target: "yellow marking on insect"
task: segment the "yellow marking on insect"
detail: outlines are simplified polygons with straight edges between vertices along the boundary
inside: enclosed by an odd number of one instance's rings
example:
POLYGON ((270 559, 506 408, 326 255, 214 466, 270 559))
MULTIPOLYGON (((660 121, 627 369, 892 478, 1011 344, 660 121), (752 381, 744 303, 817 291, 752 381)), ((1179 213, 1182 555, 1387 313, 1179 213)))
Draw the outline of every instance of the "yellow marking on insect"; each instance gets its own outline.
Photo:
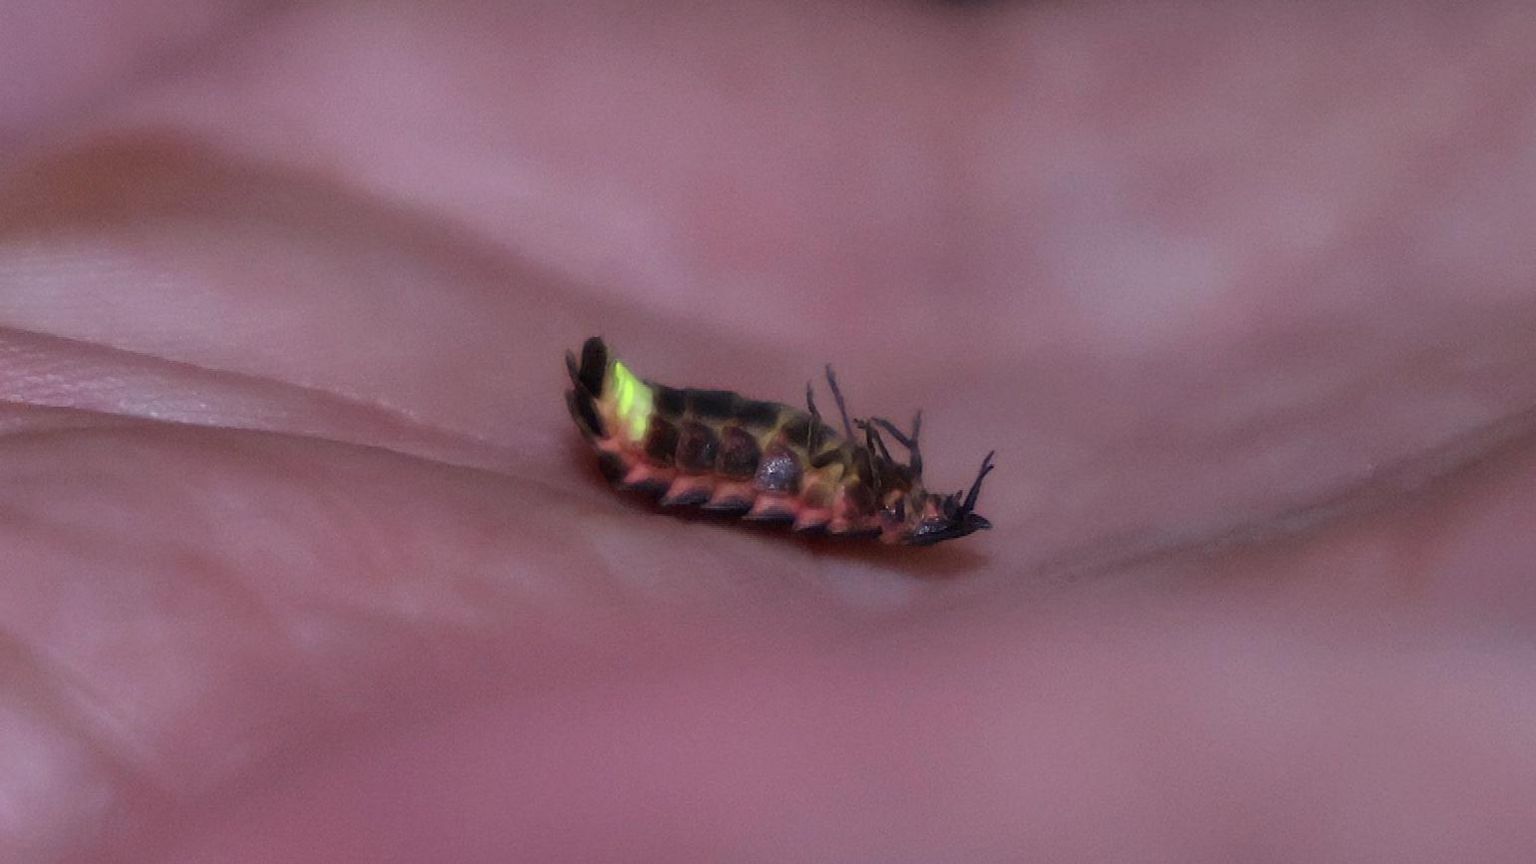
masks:
POLYGON ((653 408, 653 394, 651 388, 646 385, 620 361, 614 361, 612 380, 617 416, 630 441, 639 442, 644 438, 653 408))

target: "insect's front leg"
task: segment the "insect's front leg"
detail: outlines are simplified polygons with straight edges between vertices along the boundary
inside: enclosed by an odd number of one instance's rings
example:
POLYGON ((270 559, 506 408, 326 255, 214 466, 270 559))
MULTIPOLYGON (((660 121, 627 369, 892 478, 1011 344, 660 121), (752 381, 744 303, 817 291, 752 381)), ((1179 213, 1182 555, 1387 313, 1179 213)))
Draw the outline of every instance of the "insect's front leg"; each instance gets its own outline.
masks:
POLYGON ((841 417, 841 421, 845 431, 845 435, 850 441, 854 439, 853 430, 846 407, 845 401, 836 379, 831 365, 827 364, 825 368, 826 377, 841 417))
POLYGON ((812 420, 807 431, 806 442, 806 453, 813 455, 817 452, 819 430, 823 424, 821 415, 815 403, 812 384, 808 380, 806 388, 806 400, 807 408, 812 420))
POLYGON ((883 461, 894 462, 887 447, 875 426, 877 424, 883 422, 877 419, 869 420, 859 420, 854 422, 865 432, 866 447, 873 453, 877 454, 883 461))
POLYGON ((865 445, 860 452, 865 462, 873 491, 877 502, 881 499, 882 487, 882 472, 877 461, 877 454, 885 452, 885 446, 878 434, 868 422, 859 421, 858 425, 864 431, 865 445))
POLYGON ((921 477, 922 471, 922 458, 918 441, 921 427, 922 415, 920 409, 914 416, 910 437, 904 434, 890 421, 884 418, 871 418, 872 422, 882 427, 900 444, 909 452, 909 467, 914 477, 921 477))

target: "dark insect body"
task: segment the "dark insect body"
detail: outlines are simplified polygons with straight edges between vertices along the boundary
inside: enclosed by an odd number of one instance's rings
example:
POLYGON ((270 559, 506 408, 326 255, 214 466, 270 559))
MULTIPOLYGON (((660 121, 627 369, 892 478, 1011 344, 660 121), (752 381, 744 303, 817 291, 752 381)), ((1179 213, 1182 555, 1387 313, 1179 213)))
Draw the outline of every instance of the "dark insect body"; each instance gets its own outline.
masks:
POLYGON ((831 367, 827 368, 828 384, 841 416, 842 433, 823 423, 809 384, 806 409, 748 399, 728 391, 672 388, 637 377, 624 363, 611 357, 604 342, 595 336, 585 341, 579 359, 568 351, 566 361, 572 384, 566 398, 574 421, 598 453, 600 470, 618 487, 657 494, 662 504, 731 512, 747 519, 789 521, 797 531, 823 531, 836 535, 870 536, 892 544, 929 545, 992 527, 974 509, 984 477, 993 469, 989 452, 967 493, 937 494, 924 488, 918 438, 921 414, 907 434, 882 417, 850 421, 831 367), (905 464, 892 458, 882 433, 887 434, 909 454, 905 464))

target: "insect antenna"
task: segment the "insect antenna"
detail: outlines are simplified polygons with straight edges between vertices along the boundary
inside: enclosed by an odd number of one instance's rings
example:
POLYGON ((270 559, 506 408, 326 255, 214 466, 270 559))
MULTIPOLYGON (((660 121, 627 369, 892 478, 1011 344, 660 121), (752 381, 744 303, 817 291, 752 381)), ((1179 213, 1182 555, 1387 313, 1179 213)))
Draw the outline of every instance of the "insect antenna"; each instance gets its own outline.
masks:
POLYGON ((992 461, 995 451, 990 451, 984 459, 981 467, 962 504, 961 513, 968 514, 973 511, 984 479, 994 468, 992 461))

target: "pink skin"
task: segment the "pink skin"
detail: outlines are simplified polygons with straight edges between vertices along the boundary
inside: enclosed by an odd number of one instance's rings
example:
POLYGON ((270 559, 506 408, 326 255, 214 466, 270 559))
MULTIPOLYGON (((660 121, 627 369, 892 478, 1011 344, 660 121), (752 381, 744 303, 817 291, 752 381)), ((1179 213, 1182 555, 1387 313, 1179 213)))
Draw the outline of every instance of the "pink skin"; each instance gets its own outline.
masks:
POLYGON ((0 575, 0 861, 1528 861, 1536 857, 1536 447, 1536 149, 1536 16, 1529 3, 1140 4, 320 2, 267 6, 205 0, 18 2, 0 9, 0 575), (857 412, 902 418, 925 407, 927 475, 941 492, 964 487, 988 448, 999 452, 979 509, 996 529, 927 550, 807 544, 773 533, 657 515, 606 490, 562 405, 562 352, 599 332, 648 376, 790 401, 831 360, 857 412))

